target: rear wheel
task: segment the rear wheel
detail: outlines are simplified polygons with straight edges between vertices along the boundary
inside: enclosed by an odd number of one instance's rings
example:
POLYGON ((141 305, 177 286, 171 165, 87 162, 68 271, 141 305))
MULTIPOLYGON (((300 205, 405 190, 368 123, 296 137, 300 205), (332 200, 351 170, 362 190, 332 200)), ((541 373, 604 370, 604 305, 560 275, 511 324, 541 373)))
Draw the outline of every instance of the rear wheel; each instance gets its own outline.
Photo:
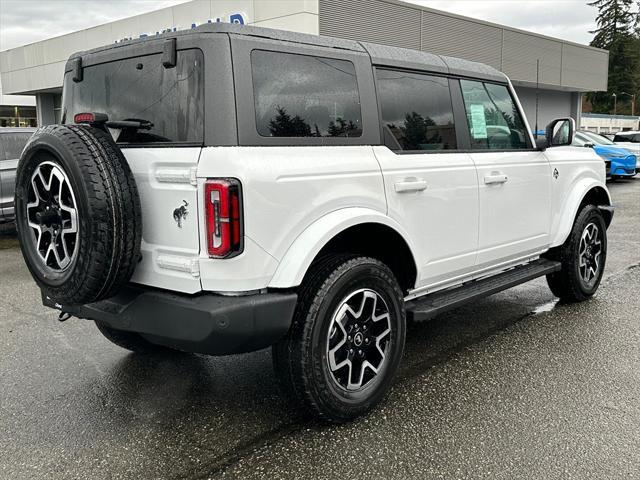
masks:
POLYGON ((292 327, 288 335, 273 347, 274 365, 281 384, 294 401, 322 419, 334 422, 347 421, 367 412, 383 399, 389 389, 402 357, 405 339, 405 314, 402 292, 392 272, 378 260, 366 257, 330 256, 315 264, 302 285, 292 327))
POLYGON ((584 301, 594 295, 598 288, 602 279, 606 262, 607 248, 606 223, 600 210, 595 205, 585 205, 578 214, 571 232, 566 242, 554 252, 553 256, 562 263, 562 270, 547 276, 547 281, 552 292, 563 301, 572 302, 584 301))

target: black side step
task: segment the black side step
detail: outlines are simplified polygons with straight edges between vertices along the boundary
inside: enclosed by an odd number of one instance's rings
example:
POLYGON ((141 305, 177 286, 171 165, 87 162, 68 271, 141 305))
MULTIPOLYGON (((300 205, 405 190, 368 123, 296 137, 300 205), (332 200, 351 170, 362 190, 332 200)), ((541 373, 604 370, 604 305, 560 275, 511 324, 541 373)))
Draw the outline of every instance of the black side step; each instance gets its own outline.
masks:
POLYGON ((407 318, 416 321, 423 321, 431 319, 437 315, 448 310, 453 309, 537 278, 561 270, 561 262, 544 259, 540 259, 530 263, 513 268, 507 271, 493 276, 467 282, 460 286, 419 297, 406 303, 407 318))

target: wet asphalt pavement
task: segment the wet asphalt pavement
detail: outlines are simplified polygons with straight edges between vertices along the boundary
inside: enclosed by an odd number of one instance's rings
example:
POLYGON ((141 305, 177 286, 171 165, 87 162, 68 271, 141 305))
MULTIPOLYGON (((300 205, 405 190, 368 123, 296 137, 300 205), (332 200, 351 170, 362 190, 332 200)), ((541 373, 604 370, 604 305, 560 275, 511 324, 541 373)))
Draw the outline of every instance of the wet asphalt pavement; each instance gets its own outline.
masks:
POLYGON ((558 478, 595 479, 640 478, 640 179, 610 185, 617 211, 609 235, 609 255, 605 281, 595 299, 579 305, 558 305, 542 278, 445 315, 429 323, 410 325, 403 368, 388 400, 370 416, 345 426, 320 425, 290 410, 276 389, 269 350, 238 356, 215 358, 186 354, 146 357, 132 355, 106 341, 91 322, 74 319, 60 325, 56 313, 41 306, 39 292, 26 270, 16 243, 6 228, 0 230, 0 479, 249 478, 400 478, 558 478))

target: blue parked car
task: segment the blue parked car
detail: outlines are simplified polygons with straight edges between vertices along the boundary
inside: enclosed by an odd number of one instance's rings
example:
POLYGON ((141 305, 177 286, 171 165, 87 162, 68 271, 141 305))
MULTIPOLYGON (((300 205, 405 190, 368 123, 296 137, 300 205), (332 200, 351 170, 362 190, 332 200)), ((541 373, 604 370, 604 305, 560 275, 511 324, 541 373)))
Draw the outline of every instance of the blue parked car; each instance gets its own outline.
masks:
POLYGON ((603 157, 607 166, 607 177, 615 178, 632 177, 636 175, 636 156, 627 150, 614 144, 612 141, 601 135, 586 131, 578 131, 575 135, 573 144, 577 146, 590 147, 600 156, 603 157))

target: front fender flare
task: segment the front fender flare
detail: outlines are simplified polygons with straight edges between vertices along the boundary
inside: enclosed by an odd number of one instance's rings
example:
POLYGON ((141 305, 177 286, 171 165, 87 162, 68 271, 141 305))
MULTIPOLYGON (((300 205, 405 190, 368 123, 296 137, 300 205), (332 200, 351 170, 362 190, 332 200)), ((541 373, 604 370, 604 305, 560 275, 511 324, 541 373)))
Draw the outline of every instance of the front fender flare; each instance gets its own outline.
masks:
POLYGON ((611 198, 607 188, 603 182, 590 178, 583 178, 578 180, 572 185, 571 192, 568 196, 562 207, 561 213, 554 229, 552 229, 552 236, 550 246, 555 247, 563 244, 569 236, 579 209, 581 203, 589 191, 598 186, 606 192, 608 199, 608 205, 611 205, 611 198))
POLYGON ((406 242, 412 253, 416 251, 408 236, 407 232, 394 220, 382 213, 368 208, 356 207, 350 207, 331 212, 317 220, 305 229, 292 243, 281 260, 268 286, 270 288, 289 288, 299 286, 313 260, 324 246, 337 235, 348 228, 358 225, 370 223, 381 224, 389 227, 396 231, 406 242))

